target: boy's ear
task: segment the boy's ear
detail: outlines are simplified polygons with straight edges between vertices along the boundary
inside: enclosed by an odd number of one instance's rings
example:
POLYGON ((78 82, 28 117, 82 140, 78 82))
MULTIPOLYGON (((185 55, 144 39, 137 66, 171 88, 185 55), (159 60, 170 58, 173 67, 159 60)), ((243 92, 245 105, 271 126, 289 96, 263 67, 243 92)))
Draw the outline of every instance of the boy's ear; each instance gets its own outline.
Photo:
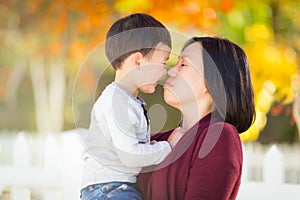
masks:
POLYGON ((142 53, 140 52, 135 52, 133 56, 133 62, 135 63, 133 63, 136 68, 139 68, 144 57, 142 53))

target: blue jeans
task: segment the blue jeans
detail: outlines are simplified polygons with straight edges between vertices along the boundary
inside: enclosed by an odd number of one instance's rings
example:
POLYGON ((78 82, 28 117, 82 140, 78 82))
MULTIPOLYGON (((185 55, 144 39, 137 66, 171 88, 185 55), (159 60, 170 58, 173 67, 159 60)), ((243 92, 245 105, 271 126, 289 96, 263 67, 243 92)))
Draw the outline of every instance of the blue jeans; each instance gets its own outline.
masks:
POLYGON ((135 190, 134 184, 129 183, 115 182, 111 182, 107 183, 98 184, 90 186, 89 186, 81 191, 81 199, 84 200, 142 200, 141 195, 136 189, 135 190))

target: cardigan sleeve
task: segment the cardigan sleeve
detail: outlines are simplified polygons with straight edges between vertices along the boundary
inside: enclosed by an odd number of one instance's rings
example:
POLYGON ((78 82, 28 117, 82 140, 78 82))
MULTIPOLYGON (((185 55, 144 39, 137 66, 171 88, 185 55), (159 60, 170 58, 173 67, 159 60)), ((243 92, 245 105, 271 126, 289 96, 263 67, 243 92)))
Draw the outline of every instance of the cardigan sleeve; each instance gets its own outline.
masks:
POLYGON ((168 139, 168 138, 174 130, 174 129, 170 130, 167 130, 169 131, 154 134, 151 136, 151 140, 162 141, 167 141, 168 139))
POLYGON ((194 157, 190 167, 190 170, 185 197, 186 200, 201 199, 216 199, 220 200, 235 199, 240 183, 242 164, 242 149, 239 135, 234 127, 225 123, 220 129, 220 125, 215 125, 211 127, 202 144, 199 145, 198 150, 194 157))

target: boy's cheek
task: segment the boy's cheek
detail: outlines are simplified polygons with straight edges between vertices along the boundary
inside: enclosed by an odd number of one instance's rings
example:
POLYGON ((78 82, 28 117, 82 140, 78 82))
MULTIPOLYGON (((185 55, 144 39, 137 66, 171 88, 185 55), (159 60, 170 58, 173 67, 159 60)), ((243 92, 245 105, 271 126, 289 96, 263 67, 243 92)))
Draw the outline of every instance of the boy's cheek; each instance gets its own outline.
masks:
POLYGON ((166 68, 164 64, 152 63, 146 63, 148 64, 143 64, 141 67, 142 70, 149 71, 166 71, 166 68))
POLYGON ((159 79, 167 73, 165 67, 160 65, 152 65, 154 66, 150 66, 146 67, 143 69, 141 74, 140 74, 143 78, 144 80, 155 81, 159 80, 159 79))

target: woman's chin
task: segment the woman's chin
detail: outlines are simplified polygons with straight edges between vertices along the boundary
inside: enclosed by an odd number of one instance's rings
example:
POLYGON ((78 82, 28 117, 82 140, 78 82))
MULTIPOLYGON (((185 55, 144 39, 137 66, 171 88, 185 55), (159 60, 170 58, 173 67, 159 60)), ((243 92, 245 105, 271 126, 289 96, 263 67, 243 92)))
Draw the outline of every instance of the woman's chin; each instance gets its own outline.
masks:
POLYGON ((168 89, 166 89, 168 88, 164 89, 164 99, 167 104, 173 107, 179 107, 177 106, 178 104, 178 100, 174 94, 175 93, 173 93, 168 89))

